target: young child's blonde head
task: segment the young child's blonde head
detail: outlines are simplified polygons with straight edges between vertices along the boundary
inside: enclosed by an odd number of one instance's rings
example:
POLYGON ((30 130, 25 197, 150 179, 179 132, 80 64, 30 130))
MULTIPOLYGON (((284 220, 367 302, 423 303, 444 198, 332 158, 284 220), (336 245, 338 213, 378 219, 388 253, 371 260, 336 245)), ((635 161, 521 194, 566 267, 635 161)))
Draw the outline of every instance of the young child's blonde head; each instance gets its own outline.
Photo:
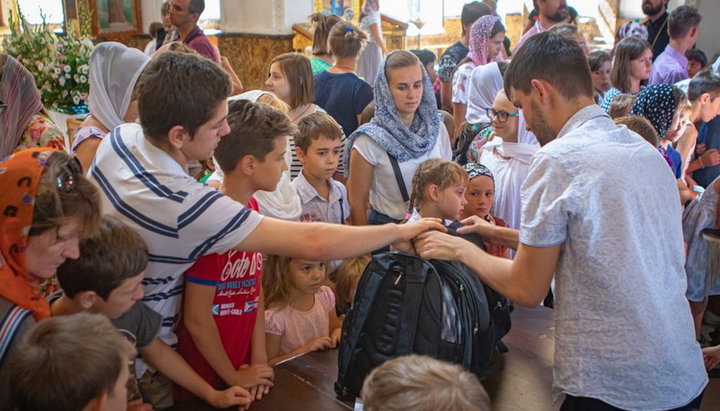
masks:
POLYGON ((336 270, 331 273, 330 280, 335 283, 336 289, 336 307, 338 312, 342 314, 348 311, 353 296, 352 291, 356 286, 362 274, 372 258, 370 254, 366 254, 358 257, 345 260, 336 270))
POLYGON ((433 185, 437 186, 439 190, 443 190, 454 185, 467 185, 468 177, 462 166, 454 162, 441 159, 429 159, 421 164, 416 170, 412 180, 412 194, 410 200, 409 212, 412 212, 414 208, 420 209, 421 204, 425 201, 429 200, 428 193, 428 188, 433 185))
POLYGON ((399 411, 403 410, 422 411, 471 411, 487 411, 491 409, 489 398, 476 376, 458 365, 445 362, 427 356, 411 355, 389 360, 373 370, 364 381, 361 397, 365 411, 399 411))
POLYGON ((322 270, 322 279, 325 283, 327 279, 326 262, 322 261, 310 261, 275 255, 267 255, 262 268, 262 277, 261 281, 262 285, 265 307, 266 309, 277 308, 287 305, 290 301, 292 291, 296 286, 298 272, 302 272, 304 265, 314 266, 314 270, 322 270))
POLYGON ((262 285, 265 307, 266 309, 283 305, 288 301, 291 292, 292 286, 290 275, 290 262, 292 258, 283 256, 273 255, 267 255, 262 267, 262 277, 261 281, 262 285))

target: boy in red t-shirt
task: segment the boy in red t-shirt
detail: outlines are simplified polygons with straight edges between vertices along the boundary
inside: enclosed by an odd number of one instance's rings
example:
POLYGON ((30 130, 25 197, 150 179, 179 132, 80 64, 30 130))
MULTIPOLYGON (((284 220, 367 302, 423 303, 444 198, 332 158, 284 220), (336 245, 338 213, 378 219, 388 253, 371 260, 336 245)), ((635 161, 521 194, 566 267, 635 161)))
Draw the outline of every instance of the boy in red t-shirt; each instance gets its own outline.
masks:
MULTIPOLYGON (((259 253, 232 251, 222 254, 212 254, 201 258, 187 271, 182 316, 178 329, 178 351, 199 375, 215 387, 239 385, 250 390, 255 399, 260 399, 272 387, 273 370, 266 362, 264 312, 260 279, 263 256, 259 253)), ((277 133, 275 125, 281 123, 280 112, 246 100, 238 100, 230 104, 227 120, 231 129, 230 134, 223 137, 215 150, 214 156, 224 174, 221 192, 257 211, 258 205, 252 195, 256 190, 274 191, 283 171, 288 169, 284 157, 288 135, 277 133)), ((176 386, 176 401, 183 401, 190 398, 191 394, 176 386)))

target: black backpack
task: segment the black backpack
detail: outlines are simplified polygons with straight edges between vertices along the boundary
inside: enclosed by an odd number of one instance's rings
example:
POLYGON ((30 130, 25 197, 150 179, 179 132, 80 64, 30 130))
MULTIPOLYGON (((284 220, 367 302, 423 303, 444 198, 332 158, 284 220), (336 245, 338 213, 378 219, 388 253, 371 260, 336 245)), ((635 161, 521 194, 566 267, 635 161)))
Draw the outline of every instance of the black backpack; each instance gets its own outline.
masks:
POLYGON ((487 374, 491 364, 492 355, 496 347, 506 350, 499 340, 509 331, 511 305, 507 299, 482 283, 476 275, 460 262, 433 260, 428 261, 413 255, 395 252, 389 252, 376 255, 365 270, 359 282, 353 304, 343 324, 338 357, 338 379, 334 388, 339 398, 350 401, 359 395, 365 378, 375 367, 392 358, 410 354, 422 354, 459 364, 482 378, 487 374))

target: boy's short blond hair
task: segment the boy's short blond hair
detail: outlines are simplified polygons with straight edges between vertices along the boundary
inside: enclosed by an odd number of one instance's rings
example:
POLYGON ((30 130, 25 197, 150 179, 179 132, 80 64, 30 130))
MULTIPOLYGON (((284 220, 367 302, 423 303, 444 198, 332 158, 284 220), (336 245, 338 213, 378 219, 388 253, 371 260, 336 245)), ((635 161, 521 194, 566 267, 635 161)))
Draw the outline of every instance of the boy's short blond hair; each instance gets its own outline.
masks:
POLYGON ((330 274, 330 279, 336 286, 336 308, 339 313, 343 314, 347 312, 350 306, 350 301, 347 301, 354 284, 357 284, 365 269, 370 262, 372 258, 370 254, 365 254, 355 258, 347 259, 330 274))
POLYGON ((411 183, 412 190, 410 198, 410 204, 408 212, 412 214, 413 208, 420 209, 420 204, 428 199, 427 189, 432 185, 437 186, 441 191, 456 184, 460 184, 466 186, 469 180, 467 174, 462 166, 455 162, 438 158, 427 160, 420 164, 416 170, 411 183))
POLYGON ((35 327, 16 347, 10 357, 7 370, 13 399, 17 410, 23 411, 38 410, 80 410, 100 395, 112 393, 124 367, 128 367, 128 361, 134 356, 135 348, 111 323, 108 318, 98 314, 81 313, 72 315, 55 317, 41 321, 35 327))
POLYGON ((361 397, 365 411, 438 411, 443 410, 451 411, 491 410, 489 398, 476 376, 458 365, 449 363, 426 356, 410 355, 389 360, 373 370, 364 381, 361 397))

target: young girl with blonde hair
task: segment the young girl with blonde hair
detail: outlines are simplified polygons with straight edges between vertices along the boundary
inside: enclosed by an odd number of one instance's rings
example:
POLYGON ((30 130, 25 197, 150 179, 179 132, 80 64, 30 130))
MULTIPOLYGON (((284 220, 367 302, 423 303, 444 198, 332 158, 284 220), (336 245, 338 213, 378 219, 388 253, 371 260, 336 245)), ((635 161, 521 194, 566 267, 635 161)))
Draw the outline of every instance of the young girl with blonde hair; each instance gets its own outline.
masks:
POLYGON ((311 261, 294 258, 269 255, 263 266, 262 285, 265 301, 266 348, 269 364, 274 365, 281 361, 307 352, 336 347, 340 334, 340 324, 335 311, 335 297, 333 291, 325 285, 327 281, 326 261, 311 261))
POLYGON ((455 162, 439 159, 431 159, 424 162, 418 167, 412 180, 412 193, 410 199, 410 204, 408 221, 415 221, 426 217, 441 218, 450 222, 459 220, 467 203, 465 196, 465 192, 468 181, 468 176, 464 169, 455 162))

